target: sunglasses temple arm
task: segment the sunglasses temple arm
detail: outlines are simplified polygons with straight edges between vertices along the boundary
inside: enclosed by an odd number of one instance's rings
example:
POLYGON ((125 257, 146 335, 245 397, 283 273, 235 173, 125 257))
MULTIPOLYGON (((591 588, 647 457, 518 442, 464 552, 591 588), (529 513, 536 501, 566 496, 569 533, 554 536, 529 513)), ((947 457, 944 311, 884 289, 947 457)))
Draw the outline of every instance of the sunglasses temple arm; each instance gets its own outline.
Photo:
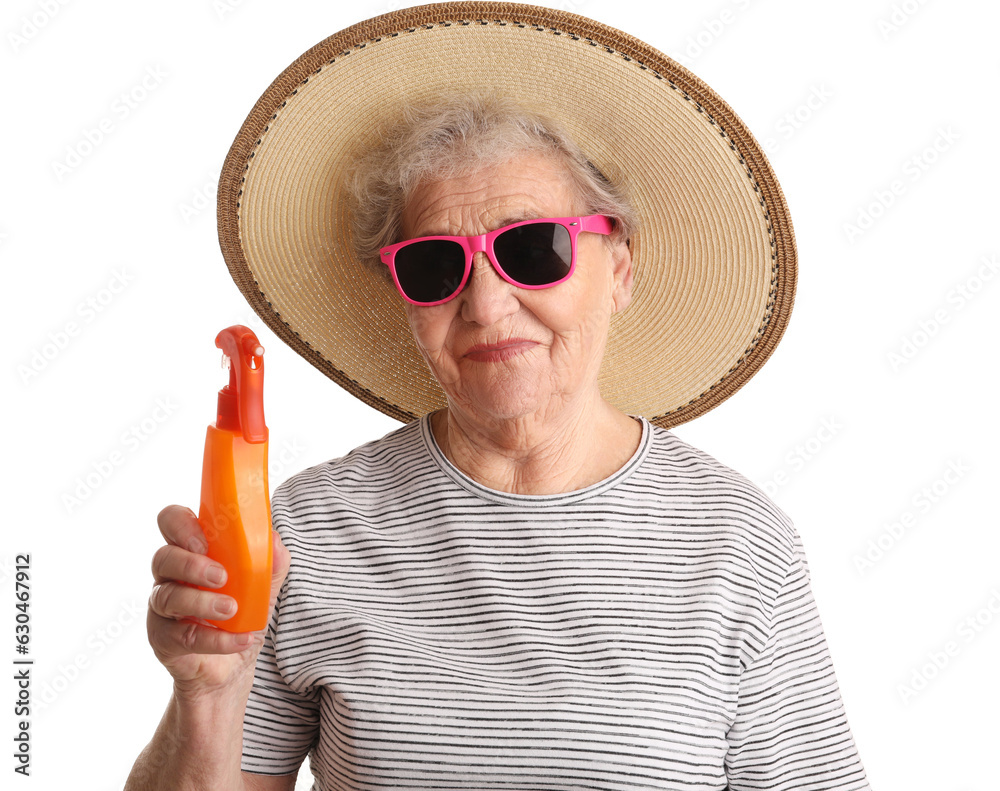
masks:
POLYGON ((614 228, 614 220, 608 216, 602 215, 592 215, 581 218, 581 230, 590 232, 594 232, 608 235, 612 233, 614 228))

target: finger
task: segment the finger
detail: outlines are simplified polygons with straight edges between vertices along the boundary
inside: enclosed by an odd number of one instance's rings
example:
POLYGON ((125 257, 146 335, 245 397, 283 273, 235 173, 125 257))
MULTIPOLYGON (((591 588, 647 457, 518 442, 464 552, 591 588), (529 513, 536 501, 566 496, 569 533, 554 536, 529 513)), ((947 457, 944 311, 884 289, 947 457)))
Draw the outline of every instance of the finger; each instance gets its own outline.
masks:
POLYGON ((177 505, 169 505, 160 511, 157 517, 157 523, 161 533, 168 543, 185 548, 198 554, 204 554, 207 550, 207 544, 202 527, 193 511, 183 506, 177 505))
POLYGON ((198 589, 182 583, 169 581, 154 586, 149 597, 149 609, 161 617, 175 620, 194 617, 204 619, 225 620, 230 618, 237 612, 237 601, 228 595, 198 589))
POLYGON ((169 581, 179 581, 194 585, 217 588, 225 584, 227 577, 225 568, 219 563, 203 555, 193 553, 178 546, 168 544, 161 547, 154 553, 151 568, 155 583, 161 583, 169 581))
POLYGON ((229 654, 238 653, 252 646, 257 637, 256 633, 231 633, 218 628, 193 621, 166 619, 151 610, 147 614, 147 629, 150 645, 159 658, 177 657, 193 654, 229 654))

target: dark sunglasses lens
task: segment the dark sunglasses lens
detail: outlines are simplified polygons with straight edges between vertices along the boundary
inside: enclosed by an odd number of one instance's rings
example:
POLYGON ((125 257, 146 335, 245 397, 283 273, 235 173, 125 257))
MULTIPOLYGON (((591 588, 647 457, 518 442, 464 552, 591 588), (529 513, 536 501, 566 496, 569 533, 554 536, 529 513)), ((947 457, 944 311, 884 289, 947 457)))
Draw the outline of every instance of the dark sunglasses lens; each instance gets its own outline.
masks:
POLYGON ((521 284, 531 286, 550 285, 564 278, 569 273, 572 262, 572 246, 569 231, 563 226, 557 223, 544 222, 518 226, 502 233, 494 241, 494 251, 498 262, 509 277, 521 284))
POLYGON ((465 268, 465 252, 462 246, 456 242, 447 240, 423 240, 400 248, 395 255, 396 276, 405 295, 413 301, 424 303, 438 302, 454 294, 461 283, 465 268))

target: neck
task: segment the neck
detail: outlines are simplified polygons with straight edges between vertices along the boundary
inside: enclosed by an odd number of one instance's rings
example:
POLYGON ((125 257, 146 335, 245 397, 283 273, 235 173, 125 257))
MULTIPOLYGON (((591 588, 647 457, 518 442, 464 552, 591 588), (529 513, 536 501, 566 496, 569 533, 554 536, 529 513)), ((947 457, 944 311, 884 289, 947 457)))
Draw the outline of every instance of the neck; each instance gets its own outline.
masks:
POLYGON ((562 410, 554 417, 536 414, 509 419, 483 421, 452 407, 434 414, 431 419, 431 427, 437 443, 448 460, 464 473, 479 483, 495 490, 519 494, 551 494, 578 490, 607 478, 621 468, 636 451, 641 437, 641 424, 598 397, 584 407, 576 410, 562 410))

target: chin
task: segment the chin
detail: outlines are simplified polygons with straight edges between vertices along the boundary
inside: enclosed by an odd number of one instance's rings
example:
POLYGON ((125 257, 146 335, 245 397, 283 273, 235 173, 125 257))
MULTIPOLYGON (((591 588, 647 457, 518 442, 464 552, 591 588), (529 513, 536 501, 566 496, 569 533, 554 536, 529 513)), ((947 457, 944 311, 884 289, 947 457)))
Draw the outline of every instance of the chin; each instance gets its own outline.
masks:
POLYGON ((536 383, 521 381, 497 382, 482 387, 470 388, 461 394, 449 395, 449 402, 461 411, 492 420, 513 420, 529 416, 546 406, 549 400, 539 390, 536 383))

